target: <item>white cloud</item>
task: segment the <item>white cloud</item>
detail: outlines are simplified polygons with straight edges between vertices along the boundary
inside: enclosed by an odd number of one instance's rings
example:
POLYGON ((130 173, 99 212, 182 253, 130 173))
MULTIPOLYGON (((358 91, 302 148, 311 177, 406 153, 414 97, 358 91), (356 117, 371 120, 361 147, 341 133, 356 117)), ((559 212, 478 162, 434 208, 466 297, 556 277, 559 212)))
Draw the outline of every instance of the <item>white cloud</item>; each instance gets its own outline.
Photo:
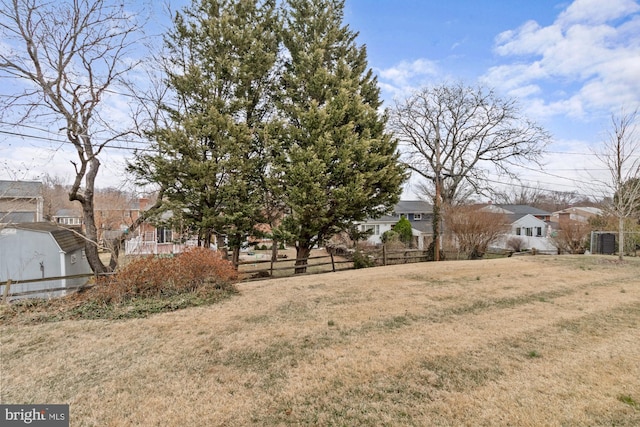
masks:
POLYGON ((377 70, 381 80, 380 86, 382 90, 389 93, 394 97, 405 95, 415 90, 428 81, 439 75, 440 71, 437 62, 424 59, 418 59, 412 62, 404 61, 389 69, 377 70))
POLYGON ((531 108, 547 115, 560 114, 579 116, 590 110, 610 110, 626 106, 635 107, 640 101, 640 85, 637 80, 640 75, 640 5, 634 0, 576 0, 561 13, 553 24, 543 27, 534 21, 529 21, 515 30, 503 32, 496 37, 495 52, 504 59, 517 58, 517 63, 499 65, 488 70, 482 80, 513 96, 520 97, 531 103, 531 108), (566 86, 565 95, 558 100, 558 92, 545 92, 544 87, 549 84, 566 86))
POLYGON ((567 9, 560 14, 557 20, 559 24, 564 26, 578 23, 597 24, 601 24, 630 15, 640 10, 640 6, 633 0, 609 0, 605 1, 599 0, 575 0, 567 9))

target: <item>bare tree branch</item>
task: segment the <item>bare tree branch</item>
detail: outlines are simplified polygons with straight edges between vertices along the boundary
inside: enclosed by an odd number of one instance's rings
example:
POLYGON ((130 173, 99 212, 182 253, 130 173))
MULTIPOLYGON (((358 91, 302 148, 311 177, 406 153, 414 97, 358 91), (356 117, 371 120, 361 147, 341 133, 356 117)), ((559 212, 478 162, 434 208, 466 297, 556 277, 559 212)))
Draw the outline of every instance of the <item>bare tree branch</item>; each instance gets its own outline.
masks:
POLYGON ((77 158, 74 162, 75 176, 69 192, 69 199, 78 201, 82 206, 85 226, 87 259, 95 272, 100 273, 109 270, 98 257, 97 236, 94 215, 94 194, 95 182, 100 166, 99 156, 105 147, 130 131, 112 123, 112 118, 102 114, 106 91, 122 82, 139 63, 130 57, 140 29, 122 3, 99 0, 86 0, 42 2, 38 0, 5 0, 0 5, 0 34, 9 48, 0 52, 0 73, 16 82, 17 90, 2 97, 2 111, 19 106, 23 108, 21 121, 44 116, 49 117, 51 123, 60 123, 69 142, 75 147, 77 158), (109 136, 98 138, 94 136, 103 133, 109 136))
POLYGON ((609 179, 598 181, 605 194, 605 198, 610 201, 606 210, 618 219, 618 231, 619 259, 622 260, 624 255, 624 239, 625 219, 637 214, 640 209, 640 139, 638 133, 638 123, 639 111, 636 109, 630 113, 622 112, 611 117, 611 126, 602 147, 599 151, 594 152, 600 162, 606 167, 609 174, 609 179))

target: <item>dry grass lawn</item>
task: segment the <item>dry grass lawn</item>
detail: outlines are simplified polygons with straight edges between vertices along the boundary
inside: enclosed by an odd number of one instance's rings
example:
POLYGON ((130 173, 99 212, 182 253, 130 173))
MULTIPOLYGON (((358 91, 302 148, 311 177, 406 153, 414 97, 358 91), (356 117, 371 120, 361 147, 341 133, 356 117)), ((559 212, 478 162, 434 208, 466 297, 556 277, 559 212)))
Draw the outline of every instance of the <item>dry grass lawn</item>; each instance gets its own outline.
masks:
POLYGON ((628 259, 620 265, 614 258, 591 256, 539 256, 490 260, 411 264, 239 284, 240 294, 213 306, 188 309, 139 319, 112 321, 66 321, 27 325, 16 321, 0 326, 1 363, 0 394, 1 403, 70 403, 71 426, 277 426, 281 425, 402 426, 640 426, 640 260, 628 259))

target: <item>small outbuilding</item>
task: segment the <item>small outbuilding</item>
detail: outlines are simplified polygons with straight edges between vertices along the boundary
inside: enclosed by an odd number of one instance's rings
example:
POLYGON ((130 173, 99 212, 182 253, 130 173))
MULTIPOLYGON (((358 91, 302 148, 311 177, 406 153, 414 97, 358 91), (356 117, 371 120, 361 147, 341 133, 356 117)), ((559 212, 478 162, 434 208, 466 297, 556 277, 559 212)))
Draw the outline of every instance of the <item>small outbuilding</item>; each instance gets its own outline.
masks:
POLYGON ((92 271, 86 258, 85 249, 85 241, 81 232, 52 223, 44 222, 31 223, 9 224, 0 229, 0 284, 0 295, 4 295, 6 283, 10 279, 9 299, 15 299, 27 297, 51 297, 65 295, 68 289, 73 289, 85 285, 89 277, 67 277, 78 275, 90 275, 92 271), (14 296, 24 292, 29 292, 28 295, 14 296), (57 278, 52 280, 46 278, 57 278))

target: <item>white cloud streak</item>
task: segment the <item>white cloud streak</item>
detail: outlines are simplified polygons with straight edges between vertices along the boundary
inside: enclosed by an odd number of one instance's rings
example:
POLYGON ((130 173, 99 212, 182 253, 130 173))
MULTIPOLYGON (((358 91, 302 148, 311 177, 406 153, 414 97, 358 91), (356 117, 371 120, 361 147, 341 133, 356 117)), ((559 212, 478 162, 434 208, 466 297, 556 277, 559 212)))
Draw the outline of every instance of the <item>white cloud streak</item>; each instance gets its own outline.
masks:
POLYGON ((576 0, 561 13, 552 25, 543 27, 534 21, 528 21, 517 29, 500 33, 495 40, 495 53, 506 59, 515 59, 518 63, 501 65, 491 68, 482 79, 512 96, 527 97, 537 115, 566 115, 580 118, 589 110, 600 110, 613 111, 625 106, 634 108, 640 101, 640 85, 637 80, 640 75, 640 5, 634 0, 611 0, 604 2, 597 0, 576 0), (543 94, 539 87, 550 82, 567 86, 568 90, 552 94, 543 94))

